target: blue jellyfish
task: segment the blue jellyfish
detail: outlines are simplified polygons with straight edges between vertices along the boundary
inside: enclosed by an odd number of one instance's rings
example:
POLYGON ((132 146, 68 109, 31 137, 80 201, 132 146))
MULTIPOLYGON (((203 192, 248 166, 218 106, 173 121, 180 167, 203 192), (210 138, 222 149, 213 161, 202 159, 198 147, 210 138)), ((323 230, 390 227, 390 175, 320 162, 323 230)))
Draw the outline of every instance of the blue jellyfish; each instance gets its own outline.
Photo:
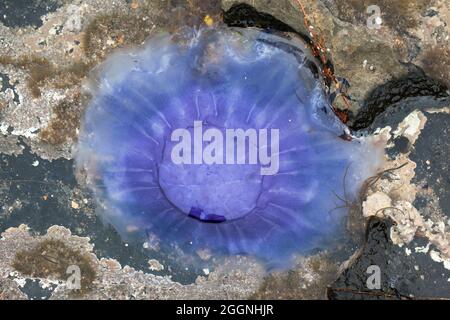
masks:
POLYGON ((354 200, 364 180, 375 173, 381 157, 381 149, 366 139, 342 139, 350 133, 332 111, 320 74, 320 68, 304 43, 293 37, 271 34, 255 29, 226 28, 216 27, 154 36, 141 48, 116 52, 98 68, 91 90, 92 97, 86 112, 80 134, 77 155, 77 167, 84 171, 101 207, 101 215, 125 237, 131 233, 155 234, 163 244, 180 248, 186 252, 207 249, 218 255, 244 254, 254 256, 270 263, 287 264, 294 256, 325 248, 343 229, 347 210, 339 199, 354 200))

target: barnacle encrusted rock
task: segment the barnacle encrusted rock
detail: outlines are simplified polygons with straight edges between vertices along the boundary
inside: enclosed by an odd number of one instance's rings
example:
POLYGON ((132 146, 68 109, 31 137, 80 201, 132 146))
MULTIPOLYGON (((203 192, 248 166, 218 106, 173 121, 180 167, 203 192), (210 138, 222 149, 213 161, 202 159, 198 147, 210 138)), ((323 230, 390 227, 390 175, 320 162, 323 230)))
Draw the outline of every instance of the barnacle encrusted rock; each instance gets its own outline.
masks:
MULTIPOLYGON (((445 158, 446 146, 440 143, 440 138, 432 135, 440 133, 428 130, 425 139, 425 145, 435 145, 439 151, 433 154, 418 154, 416 149, 423 131, 427 128, 429 117, 433 117, 433 127, 437 118, 441 118, 441 125, 445 126, 448 116, 448 99, 435 100, 424 98, 416 100, 407 100, 386 113, 377 124, 390 124, 383 129, 378 129, 379 134, 387 136, 390 142, 387 149, 390 156, 378 178, 370 186, 363 207, 363 213, 365 217, 377 216, 391 219, 394 223, 390 231, 390 237, 393 243, 401 246, 409 243, 417 236, 425 238, 438 249, 443 258, 441 260, 446 267, 450 258, 450 238, 448 213, 448 208, 444 206, 434 205, 435 193, 441 190, 434 190, 429 186, 436 183, 428 178, 417 180, 417 172, 433 174, 431 163, 435 161, 439 163, 441 156, 445 158), (387 121, 395 108, 401 110, 397 118, 406 113, 404 118, 395 124, 395 120, 387 121), (411 145, 405 150, 397 147, 399 139, 407 139, 411 145), (427 200, 427 206, 418 208, 418 202, 421 198, 427 200), (421 159, 419 164, 411 159, 421 159)), ((446 168, 436 168, 439 177, 446 168)))
MULTIPOLYGON (((79 237, 71 234, 70 230, 60 226, 54 226, 48 229, 47 233, 42 236, 33 236, 26 225, 22 225, 17 228, 10 228, 3 233, 0 242, 0 284, 11 275, 17 279, 25 279, 30 277, 17 272, 13 265, 18 252, 30 250, 46 241, 59 241, 65 246, 82 254, 89 256, 96 271, 96 277, 87 291, 82 288, 81 295, 75 295, 62 277, 52 282, 57 285, 52 294, 51 299, 71 298, 96 299, 246 299, 258 289, 262 282, 265 273, 263 268, 256 262, 244 257, 239 257, 227 260, 210 273, 208 277, 199 277, 196 284, 184 285, 173 281, 167 277, 157 276, 139 271, 127 266, 122 267, 115 259, 99 259, 92 253, 93 247, 88 238, 79 237)), ((52 277, 42 277, 34 275, 43 283, 47 283, 52 277)), ((8 293, 8 298, 13 293, 8 293)))

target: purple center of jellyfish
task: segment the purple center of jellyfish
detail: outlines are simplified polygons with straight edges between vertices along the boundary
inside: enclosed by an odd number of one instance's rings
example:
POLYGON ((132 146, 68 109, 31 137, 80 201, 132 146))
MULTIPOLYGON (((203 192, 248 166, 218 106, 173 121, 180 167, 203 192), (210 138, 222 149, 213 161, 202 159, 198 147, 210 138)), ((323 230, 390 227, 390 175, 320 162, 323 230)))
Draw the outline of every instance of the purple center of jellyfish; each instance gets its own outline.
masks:
MULTIPOLYGON (((260 173, 260 166, 253 164, 225 164, 225 154, 222 158, 221 164, 175 164, 171 156, 175 144, 168 139, 165 143, 163 160, 159 168, 159 184, 168 200, 183 213, 201 221, 215 223, 229 221, 241 218, 247 215, 255 208, 262 189, 262 181, 263 177, 260 173)), ((211 126, 203 126, 203 130, 207 130, 211 126)), ((225 136, 224 130, 218 130, 225 136)))
MULTIPOLYGON (((157 236, 168 245, 176 244, 184 250, 195 252, 200 249, 209 249, 217 253, 254 255, 270 261, 286 262, 293 254, 309 252, 333 240, 346 212, 334 194, 342 195, 345 183, 347 200, 354 199, 363 180, 374 173, 369 156, 375 157, 375 152, 359 141, 344 141, 339 137, 346 128, 330 110, 321 82, 311 67, 312 61, 305 46, 298 42, 250 29, 218 29, 195 32, 175 41, 169 34, 150 39, 144 50, 133 53, 120 53, 110 58, 101 68, 99 86, 94 92, 81 132, 77 160, 78 167, 85 169, 103 210, 102 214, 125 236, 131 231, 141 230, 157 236), (174 161, 172 152, 179 141, 171 139, 175 130, 182 129, 195 136, 193 123, 203 123, 203 130, 214 129, 225 138, 228 129, 257 130, 279 130, 279 151, 273 151, 280 161, 272 175, 262 175, 262 153, 257 163, 248 160, 253 158, 248 144, 244 154, 247 161, 233 163, 181 163, 174 161), (344 181, 346 169, 350 169, 344 181)), ((187 156, 195 158, 197 152, 190 140, 187 156)), ((270 144, 258 136, 258 149, 270 144)), ((200 149, 207 148, 208 142, 203 141, 200 149)))

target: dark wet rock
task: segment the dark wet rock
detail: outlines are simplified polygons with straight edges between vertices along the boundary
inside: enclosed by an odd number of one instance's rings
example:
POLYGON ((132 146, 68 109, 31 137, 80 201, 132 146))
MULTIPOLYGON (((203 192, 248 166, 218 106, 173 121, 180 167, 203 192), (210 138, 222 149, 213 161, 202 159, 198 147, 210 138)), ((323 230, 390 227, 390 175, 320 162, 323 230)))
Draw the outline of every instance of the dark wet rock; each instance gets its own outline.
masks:
MULTIPOLYGON (((5 230, 10 227, 16 227, 21 224, 27 224, 35 233, 44 234, 48 228, 54 225, 59 225, 69 228, 74 234, 89 237, 95 246, 94 252, 100 257, 116 259, 122 264, 131 266, 139 270, 148 270, 148 253, 142 246, 142 242, 135 242, 125 243, 113 227, 98 217, 95 212, 95 204, 90 194, 86 193, 78 188, 73 169, 73 161, 62 159, 51 161, 44 160, 31 153, 26 145, 23 154, 18 156, 11 156, 0 153, 0 196, 2 200, 0 208, 0 230, 5 230)), ((175 274, 174 279, 184 282, 192 281, 197 277, 179 266, 171 268, 172 274, 175 274)), ((165 264, 170 264, 170 258, 162 253, 152 251, 152 256, 165 264)), ((168 270, 161 274, 168 274, 168 270)))
POLYGON ((369 93, 362 106, 356 115, 354 119, 351 119, 351 128, 354 130, 359 130, 369 127, 378 115, 388 108, 395 108, 394 104, 411 97, 430 96, 438 98, 448 96, 447 88, 441 83, 433 79, 428 77, 422 71, 415 71, 404 77, 390 81, 378 87, 369 93))
POLYGON ((394 140, 394 147, 387 150, 389 156, 394 157, 399 153, 405 153, 406 149, 412 151, 409 158, 417 164, 415 182, 432 188, 437 194, 440 200, 442 209, 450 216, 450 204, 449 200, 450 188, 450 177, 448 161, 450 158, 450 114, 444 108, 450 108, 450 98, 437 98, 432 96, 424 97, 409 98, 398 103, 392 105, 384 112, 377 117, 370 127, 369 131, 388 126, 395 128, 409 114, 415 110, 419 110, 425 113, 427 120, 426 124, 414 146, 410 145, 402 135, 394 140))
POLYGON ((32 1, 26 0, 2 0, 2 3, 0 7, 0 20, 6 27, 20 27, 31 26, 40 27, 42 24, 41 16, 54 11, 60 6, 59 1, 55 0, 36 0, 32 1))
POLYGON ((450 106, 450 97, 439 98, 432 96, 423 96, 421 97, 411 97, 397 103, 391 105, 382 113, 377 116, 369 127, 369 131, 373 131, 379 128, 390 126, 394 128, 409 114, 415 110, 427 111, 425 110, 434 110, 438 111, 441 108, 444 114, 444 108, 450 106))
MULTIPOLYGON (((414 146, 414 149, 409 158, 417 164, 416 173, 414 182, 423 184, 423 188, 431 188, 436 194, 443 212, 450 218, 450 172, 449 168, 450 150, 450 114, 446 113, 436 113, 432 114, 427 114, 427 123, 420 136, 414 146)), ((426 206, 426 199, 423 198, 415 202, 424 201, 426 206)))
POLYGON ((411 147, 411 143, 410 141, 407 137, 401 136, 395 139, 394 138, 395 150, 398 151, 400 153, 405 153, 409 152, 411 147))
POLYGON ((255 27, 268 30, 288 32, 297 32, 294 28, 283 22, 274 17, 274 16, 257 10, 253 7, 249 5, 244 3, 233 5, 230 9, 225 12, 223 16, 224 21, 228 26, 233 27, 255 27))
POLYGON ((305 35, 309 34, 306 28, 301 22, 300 13, 297 6, 290 1, 286 0, 279 1, 276 5, 270 0, 261 0, 257 1, 247 0, 240 1, 232 0, 222 0, 222 7, 224 11, 224 22, 230 26, 251 27, 257 27, 265 29, 269 29, 288 32, 297 32, 305 35))
POLYGON ((346 269, 329 289, 327 294, 329 299, 354 299, 358 298, 363 299, 382 299, 387 297, 396 298, 396 294, 389 284, 389 277, 382 277, 380 290, 372 291, 367 288, 367 270, 370 266, 375 265, 385 270, 387 269, 387 261, 386 256, 389 245, 389 231, 390 223, 379 219, 372 219, 369 223, 366 239, 366 243, 360 255, 350 268, 346 269))
MULTIPOLYGON (((332 299, 407 299, 450 298, 449 284, 450 274, 448 267, 437 258, 433 258, 433 250, 436 254, 439 250, 418 232, 411 242, 402 246, 393 243, 391 237, 391 228, 394 224, 390 219, 384 220, 373 218, 368 223, 366 241, 362 251, 350 260, 349 266, 329 289, 328 296, 332 299), (379 266, 381 273, 381 288, 377 290, 369 290, 367 284, 368 275, 367 268, 372 265, 379 266)), ((448 164, 450 145, 449 129, 450 125, 450 116, 449 112, 450 98, 439 98, 429 96, 408 98, 392 105, 377 117, 368 130, 373 131, 379 128, 391 127, 394 132, 413 111, 420 111, 427 118, 424 126, 414 143, 402 135, 392 138, 391 147, 387 149, 388 156, 393 160, 408 153, 408 158, 416 164, 415 175, 411 182, 417 187, 417 195, 413 204, 424 220, 446 220, 450 215, 449 195, 450 191, 449 171, 448 164)))
POLYGON ((328 298, 337 300, 348 299, 366 299, 370 300, 393 299, 417 299, 440 298, 449 298, 448 283, 450 272, 444 268, 442 264, 433 262, 425 253, 415 252, 415 248, 427 245, 425 240, 418 238, 406 246, 402 247, 396 246, 390 241, 389 232, 393 222, 374 218, 369 221, 366 243, 361 252, 354 260, 350 267, 342 273, 339 277, 328 289, 328 298), (380 271, 380 289, 370 289, 367 283, 371 275, 370 266, 378 266, 380 271))
POLYGON ((47 287, 43 287, 39 280, 33 279, 27 279, 26 278, 24 286, 20 290, 27 295, 28 299, 37 300, 45 300, 49 298, 56 287, 56 285, 50 285, 47 287))

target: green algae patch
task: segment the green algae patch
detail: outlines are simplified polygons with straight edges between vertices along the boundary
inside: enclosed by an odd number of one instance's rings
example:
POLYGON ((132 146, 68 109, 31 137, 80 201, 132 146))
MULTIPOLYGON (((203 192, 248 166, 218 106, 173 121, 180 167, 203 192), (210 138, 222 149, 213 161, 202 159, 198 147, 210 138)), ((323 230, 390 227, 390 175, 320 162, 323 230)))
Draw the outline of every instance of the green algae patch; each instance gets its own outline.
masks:
POLYGON ((0 65, 8 65, 25 70, 28 74, 27 82, 27 86, 34 98, 39 98, 41 95, 41 89, 44 85, 48 84, 53 87, 59 89, 69 88, 75 85, 79 85, 86 77, 93 64, 90 62, 77 61, 67 66, 57 66, 46 58, 35 55, 26 55, 16 58, 9 56, 0 56, 0 65))
POLYGON ((339 266, 326 256, 318 256, 313 256, 303 261, 295 268, 291 270, 283 272, 275 272, 268 275, 263 281, 259 289, 249 299, 264 300, 280 299, 284 300, 325 299, 328 284, 334 281, 339 266))
POLYGON ((66 281, 70 280, 72 273, 73 265, 80 270, 80 288, 72 291, 73 296, 79 296, 90 291, 93 287, 93 282, 97 277, 97 273, 93 265, 91 258, 86 254, 80 252, 69 247, 62 240, 47 239, 37 244, 34 248, 17 252, 12 265, 14 269, 27 276, 37 278, 48 278, 66 281))
POLYGON ((47 126, 39 134, 40 140, 45 143, 52 145, 61 145, 69 140, 76 141, 77 139, 77 130, 80 125, 80 115, 82 112, 83 107, 82 99, 80 94, 76 94, 72 97, 67 97, 62 101, 53 107, 52 118, 47 126))

